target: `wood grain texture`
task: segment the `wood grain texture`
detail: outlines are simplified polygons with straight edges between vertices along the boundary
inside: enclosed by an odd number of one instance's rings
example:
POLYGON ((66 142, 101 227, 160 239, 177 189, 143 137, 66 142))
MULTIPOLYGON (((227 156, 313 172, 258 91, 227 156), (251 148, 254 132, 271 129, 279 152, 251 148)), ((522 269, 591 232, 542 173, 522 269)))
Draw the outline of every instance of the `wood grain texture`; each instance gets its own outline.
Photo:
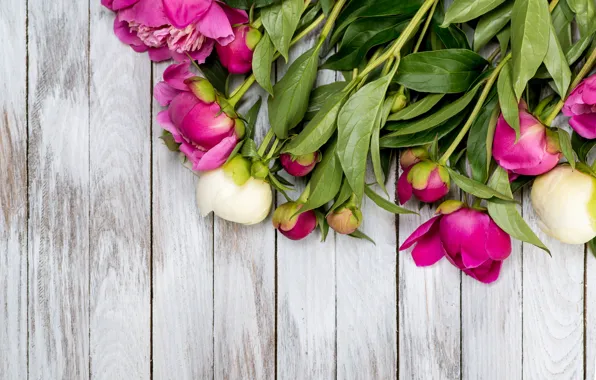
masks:
MULTIPOLYGON (((277 275, 278 279, 277 302, 277 374, 279 379, 334 379, 336 374, 335 360, 335 237, 332 229, 325 243, 320 243, 320 234, 315 232, 301 241, 292 241, 277 232, 277 275)), ((290 51, 290 61, 295 59, 314 45, 316 34, 299 44, 290 51)), ((336 78, 335 72, 326 70, 318 73, 317 85, 335 82, 336 78)), ((297 199, 304 188, 306 181, 288 177, 296 186, 296 190, 289 194, 292 199, 297 199)), ((288 66, 279 61, 277 71, 278 79, 284 75, 288 66)), ((282 194, 277 194, 278 205, 287 202, 282 194)))
MULTIPOLYGON (((154 100, 153 115, 153 302, 153 375, 154 380, 209 379, 213 378, 213 216, 201 217, 196 203, 195 190, 197 177, 182 165, 181 158, 176 154, 169 151, 159 138, 162 130, 155 120, 157 113, 163 109, 154 100)), ((168 63, 154 64, 154 84, 159 82, 168 63)))
MULTIPOLYGON (((366 197, 362 205, 364 221, 360 229, 374 240, 376 245, 366 241, 338 235, 336 240, 337 314, 337 379, 369 378, 374 379, 391 379, 397 376, 397 297, 395 216, 377 206, 366 197)), ((393 173, 387 180, 387 189, 392 198, 395 191, 393 173)), ((372 173, 368 173, 367 183, 374 182, 372 173)), ((381 190, 375 187, 374 190, 381 194, 381 190)))
MULTIPOLYGON (((215 235, 214 266, 214 370, 216 379, 272 379, 275 375, 275 231, 272 227, 270 217, 258 225, 246 226, 235 224, 216 218, 214 230, 215 235)), ((256 127, 256 139, 259 143, 269 128, 266 102, 263 103, 256 127)), ((265 91, 255 87, 248 92, 240 110, 241 114, 253 105, 258 96, 265 97, 265 91)))
POLYGON ((596 380, 596 259, 594 254, 587 249, 586 255, 585 292, 586 299, 585 320, 585 346, 586 350, 585 354, 586 360, 586 368, 585 379, 590 380, 596 380))
MULTIPOLYGON (((461 349, 460 345, 461 333, 460 307, 461 301, 461 272, 444 259, 430 267, 422 268, 416 267, 410 250, 399 252, 399 378, 403 380, 420 379, 459 379, 461 372, 461 349)), ((412 210, 419 210, 420 216, 412 215, 399 216, 398 240, 400 245, 409 237, 411 233, 423 223, 434 216, 435 206, 425 206, 421 208, 417 201, 411 199, 406 206, 412 210)), ((450 195, 451 200, 457 197, 450 195)))
POLYGON ((89 379, 89 123, 89 63, 88 41, 89 13, 88 2, 29 0, 28 5, 29 33, 29 186, 30 219, 29 224, 29 278, 30 284, 28 313, 29 343, 29 379, 89 379))
MULTIPOLYGON (((512 250, 511 255, 503 264, 499 279, 494 283, 490 285, 483 284, 466 275, 462 275, 462 379, 472 379, 495 380, 506 379, 510 380, 522 379, 522 304, 522 243, 512 238, 512 250)), ((522 197, 517 197, 520 202, 522 197)))
POLYGON ((27 194, 27 121, 26 86, 27 82, 26 57, 26 3, 18 0, 0 2, 0 34, 7 36, 0 59, 0 88, 4 89, 0 100, 0 330, 0 379, 25 379, 27 375, 27 194))
POLYGON ((567 245, 548 238, 538 227, 535 214, 531 206, 530 191, 524 189, 524 217, 529 225, 548 246, 552 253, 552 258, 543 251, 529 244, 524 243, 523 270, 523 378, 528 380, 535 379, 584 379, 584 365, 583 361, 584 349, 583 333, 584 329, 584 247, 567 245))
POLYGON ((150 257, 151 253, 150 232, 150 141, 150 101, 151 64, 145 55, 136 54, 112 34, 114 15, 97 1, 92 1, 90 27, 90 141, 90 231, 90 365, 92 379, 147 379, 150 375, 150 290, 150 257))

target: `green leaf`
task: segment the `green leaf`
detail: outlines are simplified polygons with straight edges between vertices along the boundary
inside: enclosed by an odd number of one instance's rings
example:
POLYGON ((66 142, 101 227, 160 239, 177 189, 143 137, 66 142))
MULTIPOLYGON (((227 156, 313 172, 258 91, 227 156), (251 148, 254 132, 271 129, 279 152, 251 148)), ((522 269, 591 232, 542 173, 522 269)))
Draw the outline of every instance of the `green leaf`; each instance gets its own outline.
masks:
POLYGON ((390 121, 395 121, 408 120, 422 115, 431 110, 446 94, 430 94, 418 101, 409 105, 401 110, 389 116, 387 120, 390 121))
POLYGON ((446 49, 471 49, 466 34, 459 28, 454 25, 451 25, 445 28, 441 27, 438 23, 433 22, 433 30, 436 35, 442 43, 446 49))
POLYGON ((585 139, 574 131, 572 134, 571 142, 574 150, 577 154, 579 161, 586 161, 586 159, 591 150, 596 146, 596 139, 592 140, 585 139))
POLYGON ((466 112, 462 112, 457 115, 449 119, 437 127, 425 131, 407 135, 395 136, 387 135, 382 137, 380 141, 380 146, 383 148, 396 148, 420 146, 432 143, 437 135, 439 140, 447 135, 460 125, 466 115, 466 112))
POLYGON ((386 99, 380 112, 371 136, 371 142, 370 146, 371 152, 371 159, 373 166, 373 170, 377 183, 386 194, 388 194, 385 184, 386 177, 385 176, 381 159, 380 138, 380 130, 385 123, 390 112, 395 96, 391 96, 386 99))
POLYGON ((306 202, 300 211, 303 212, 321 207, 333 199, 340 189, 343 176, 342 168, 336 153, 337 145, 337 141, 333 141, 327 148, 324 153, 321 162, 317 164, 310 180, 310 186, 311 192, 306 202))
POLYGON ((411 54, 402 59, 395 81, 406 87, 420 92, 443 93, 458 93, 466 91, 480 75, 488 63, 485 59, 473 51, 462 49, 447 49, 442 50, 417 53, 411 54))
POLYGON ((269 120, 273 130, 278 138, 283 139, 287 138, 289 131, 297 125, 303 118, 307 110, 310 93, 315 83, 317 71, 319 49, 313 48, 302 55, 291 64, 287 72, 284 76, 274 87, 274 97, 269 98, 268 104, 269 114, 269 120))
POLYGON ((592 34, 596 29, 596 3, 592 0, 567 0, 567 2, 572 11, 576 14, 576 21, 578 25, 580 32, 581 36, 592 34))
POLYGON ((351 237, 359 239, 367 240, 375 245, 376 245, 375 241, 367 235, 359 230, 357 230, 353 233, 348 235, 351 237))
POLYGON ((327 59, 323 67, 324 69, 339 70, 351 70, 358 67, 369 51, 374 47, 393 40, 399 36, 407 24, 402 17, 384 17, 380 18, 366 18, 358 20, 349 26, 343 38, 338 52, 327 59))
POLYGON ((555 32, 551 22, 549 34, 549 44, 547 52, 544 58, 544 63, 547 69, 554 81, 559 95, 564 98, 566 96, 571 80, 571 72, 564 53, 555 32))
POLYGON ((291 139, 285 148, 284 151, 293 155, 298 156, 315 152, 329 140, 335 131, 337 126, 337 118, 346 96, 344 93, 337 93, 329 98, 323 107, 298 135, 291 139))
POLYGON ((211 54, 204 63, 199 65, 201 71, 205 77, 213 86, 216 90, 222 94, 227 95, 227 83, 229 74, 228 72, 218 59, 216 54, 211 54))
POLYGON ((511 30, 510 27, 506 27, 497 34, 497 38, 499 41, 501 53, 504 56, 507 51, 510 39, 511 30))
POLYGON ((315 210, 316 219, 317 221, 317 225, 321 231, 321 242, 325 242, 326 239, 328 235, 329 229, 329 224, 328 224, 324 214, 320 211, 319 210, 315 210))
POLYGON ((516 140, 519 138, 520 134, 519 108, 517 99, 513 88, 512 71, 511 63, 507 62, 500 73, 497 81, 498 95, 501 109, 505 120, 516 132, 516 140))
POLYGON ((591 252, 594 256, 596 259, 596 237, 586 244, 591 252))
POLYGON ((169 150, 173 152, 180 152, 179 148, 181 144, 175 141, 173 136, 169 131, 163 130, 161 135, 160 138, 164 143, 164 144, 168 149, 169 150))
POLYGON ((308 106, 307 113, 304 118, 311 121, 319 110, 320 110, 330 97, 338 93, 344 89, 349 82, 341 81, 320 86, 314 89, 311 93, 308 106))
POLYGON ((282 0, 222 0, 222 2, 228 5, 233 8, 248 10, 254 6, 256 8, 260 8, 276 3, 278 3, 282 0))
POLYGON ((273 88, 271 82, 271 78, 272 62, 275 51, 275 49, 270 39, 269 35, 265 32, 255 49, 253 55, 252 67, 255 78, 259 85, 268 92, 273 95, 273 88))
POLYGON ((329 210, 328 213, 329 214, 344 204, 350 198, 353 193, 351 188, 346 178, 344 177, 342 184, 342 185, 332 206, 329 210))
POLYGON ((320 0, 324 14, 328 16, 330 12, 333 7, 335 1, 333 0, 320 0))
POLYGON ((519 101, 528 81, 535 75, 543 60, 547 52, 549 43, 550 15, 547 2, 543 0, 516 0, 512 11, 511 32, 512 58, 513 66, 513 81, 514 91, 519 101))
POLYGON ((371 135, 382 107, 388 87, 395 72, 395 68, 392 72, 364 86, 348 99, 341 109, 338 116, 338 155, 346 177, 358 199, 362 198, 363 194, 367 160, 371 135))
POLYGON ((495 9, 489 13, 481 17, 476 27, 474 34, 474 50, 478 51, 483 47, 494 37, 510 22, 514 1, 509 1, 495 9))
POLYGON ((451 23, 463 23, 481 16, 502 4, 506 0, 455 0, 448 9, 445 15, 444 26, 445 26, 451 23))
POLYGON ((578 61, 579 59, 590 45, 592 42, 595 34, 591 34, 583 37, 570 47, 565 56, 569 65, 571 65, 578 61))
POLYGON ((515 202, 512 195, 504 194, 488 186, 467 177, 458 173, 451 168, 447 168, 451 177, 459 188, 465 192, 473 195, 479 198, 485 199, 498 198, 498 199, 510 202, 515 202))
POLYGON ((453 117, 463 111, 470 103, 474 98, 480 86, 478 84, 462 97, 451 103, 443 107, 434 113, 425 117, 406 123, 408 125, 400 125, 392 126, 390 125, 385 129, 394 130, 396 131, 387 136, 396 136, 407 135, 431 129, 453 117))
POLYGON ((279 4, 275 4, 263 9, 261 13, 261 18, 265 29, 269 35, 273 44, 283 57, 288 61, 288 54, 290 43, 299 22, 304 8, 304 0, 284 0, 279 4))
MULTIPOLYGON (((251 139, 246 139, 240 151, 243 157, 252 158, 258 158, 259 156, 257 147, 255 141, 251 139)), ((232 156, 231 154, 230 157, 232 156)))
POLYGON ((492 141, 494 134, 494 128, 496 125, 496 118, 492 124, 494 112, 497 107, 498 99, 496 91, 492 91, 492 95, 487 99, 473 124, 471 126, 467 141, 467 155, 472 174, 472 178, 479 182, 484 183, 488 180, 488 171, 490 166, 492 146, 492 141))
POLYGON ((570 137, 568 132, 560 128, 557 128, 557 133, 561 150, 563 154, 573 169, 575 169, 575 162, 576 164, 575 156, 572 145, 571 141, 571 137, 570 137))
POLYGON ((555 7, 551 13, 551 17, 552 23, 554 27, 557 38, 563 48, 566 52, 572 44, 572 38, 571 23, 575 16, 569 7, 566 0, 560 0, 556 7, 555 7))
POLYGON ((259 98, 246 114, 244 119, 245 121, 246 137, 251 139, 254 138, 255 127, 257 122, 258 116, 262 103, 262 98, 259 98))
MULTIPOLYGON (((550 256, 550 252, 526 223, 518 211, 516 205, 511 203, 493 202, 489 201, 487 206, 489 214, 496 224, 507 233, 511 236, 517 239, 534 245, 546 251, 550 256)), ((508 196, 512 197, 508 176, 505 170, 498 166, 489 182, 489 186, 495 190, 508 196)))
POLYGON ((399 206, 392 202, 379 195, 369 187, 367 184, 364 189, 366 196, 370 199, 377 205, 385 210, 395 214, 418 214, 415 212, 411 211, 399 206))

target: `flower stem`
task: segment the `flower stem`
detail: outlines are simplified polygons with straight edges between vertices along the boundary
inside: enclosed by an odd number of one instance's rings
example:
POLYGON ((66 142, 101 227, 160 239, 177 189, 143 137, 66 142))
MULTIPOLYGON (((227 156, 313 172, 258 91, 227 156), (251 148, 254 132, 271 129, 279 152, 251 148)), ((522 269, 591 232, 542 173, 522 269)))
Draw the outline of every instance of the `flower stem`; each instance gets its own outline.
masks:
POLYGON ((271 159, 275 152, 280 141, 277 137, 276 137, 270 150, 265 159, 266 161, 271 159))
POLYGON ((435 2, 430 10, 422 30, 421 31, 419 37, 413 50, 413 53, 416 53, 421 45, 422 41, 423 41, 431 21, 434 15, 435 10, 437 6, 438 2, 435 2))
MULTIPOLYGON (((230 96, 229 103, 234 107, 244 95, 256 81, 254 74, 251 74, 243 83, 232 92, 230 96)), ((302 39, 318 26, 324 20, 325 16, 323 13, 317 19, 292 39, 289 46, 292 46, 302 39)), ((272 61, 276 60, 280 57, 280 53, 278 51, 273 57, 272 61)))
POLYGON ((332 9, 331 13, 329 15, 328 19, 325 24, 320 35, 317 45, 317 49, 322 45, 331 31, 340 12, 345 4, 347 0, 338 0, 332 9))
POLYGON ((274 136, 274 132, 273 129, 269 129, 260 146, 259 145, 258 153, 260 157, 263 157, 268 146, 274 136))
MULTIPOLYGON (((596 62, 596 49, 594 49, 584 65, 570 86, 570 89, 574 89, 578 85, 591 70, 596 62)), ((550 126, 563 107, 565 102, 566 96, 563 96, 559 102, 556 105, 548 117, 544 121, 545 125, 550 126)))
POLYGON ((485 101, 501 70, 504 66, 511 58, 511 54, 508 54, 498 65, 491 74, 471 114, 461 130, 455 139, 440 159, 438 164, 445 165, 449 158, 463 139, 476 119, 483 106, 485 101))

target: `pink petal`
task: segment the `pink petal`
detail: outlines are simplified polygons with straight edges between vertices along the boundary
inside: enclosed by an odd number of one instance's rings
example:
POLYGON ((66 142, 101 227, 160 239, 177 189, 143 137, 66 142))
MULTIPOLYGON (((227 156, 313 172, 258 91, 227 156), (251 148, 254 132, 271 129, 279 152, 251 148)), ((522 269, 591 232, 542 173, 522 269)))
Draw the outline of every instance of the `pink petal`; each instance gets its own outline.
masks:
POLYGON ((162 107, 168 106, 172 101, 181 91, 177 90, 173 88, 163 81, 161 81, 155 86, 154 91, 154 97, 162 107))
POLYGON ((446 254, 445 250, 442 244, 439 232, 439 224, 435 223, 429 232, 420 238, 412 252, 413 259, 417 266, 421 267, 433 265, 445 256, 446 254))
POLYGON ((440 225, 440 234, 445 250, 452 256, 459 253, 462 257, 463 265, 467 268, 471 268, 479 266, 488 259, 488 255, 485 249, 486 243, 486 228, 488 224, 489 216, 476 210, 462 208, 455 212, 444 216, 440 225))
POLYGON ((499 276, 502 265, 502 261, 497 261, 489 260, 481 266, 470 270, 464 270, 465 273, 479 281, 488 284, 493 282, 497 280, 499 276))
POLYGON ((217 145, 211 149, 203 156, 198 164, 194 168, 194 170, 203 171, 213 170, 218 168, 225 163, 237 144, 238 140, 236 136, 233 135, 224 139, 217 145))
POLYGON ((555 167, 558 163, 562 155, 559 153, 553 154, 546 152, 542 158, 542 161, 537 165, 532 167, 516 169, 516 173, 522 175, 526 175, 535 176, 543 174, 549 171, 555 167))
POLYGON ((215 102, 209 105, 199 101, 188 113, 181 124, 177 124, 182 134, 190 141, 208 150, 219 144, 221 140, 229 136, 234 132, 234 121, 224 113, 221 110, 220 106, 215 102))
POLYGON ((580 135, 585 138, 590 139, 596 139, 596 113, 592 113, 588 114, 577 115, 572 117, 569 122, 571 127, 580 135))
POLYGON ((213 0, 163 0, 163 8, 165 13, 171 24, 177 28, 182 29, 201 18, 209 9, 213 5, 213 0))
POLYGON ((193 170, 197 170, 196 168, 199 164, 202 158, 205 154, 207 153, 203 151, 196 148, 184 140, 183 140, 179 148, 182 153, 186 156, 193 165, 193 170))
POLYGON ((101 0, 101 4, 111 10, 116 11, 130 6, 136 3, 139 0, 101 0))
POLYGON ((583 100, 582 94, 583 92, 584 82, 582 82, 572 91, 567 99, 564 104, 562 111, 567 116, 572 116, 576 114, 576 111, 574 110, 574 106, 581 105, 585 104, 583 100))
MULTIPOLYGON (((215 44, 214 40, 206 39, 201 46, 200 50, 194 51, 189 53, 191 57, 195 60, 200 64, 204 63, 206 59, 211 53, 215 44)), ((178 53, 172 50, 171 54, 174 59, 179 62, 183 62, 189 60, 187 55, 182 53, 178 53)))
POLYGON ((170 117, 174 125, 175 125, 179 128, 181 126, 184 119, 187 115, 199 102, 199 101, 192 93, 188 92, 182 92, 173 99, 168 109, 170 117))
POLYGON ((137 36, 136 32, 131 31, 128 22, 119 20, 117 16, 114 21, 114 27, 113 27, 115 35, 120 39, 120 41, 128 45, 145 46, 141 39, 137 36))
POLYGON ((165 130, 171 132, 174 137, 176 141, 176 142, 180 142, 181 138, 179 133, 177 129, 171 120, 169 114, 167 110, 166 110, 159 112, 156 117, 156 119, 159 125, 165 130))
POLYGON ((226 45, 234 40, 234 34, 228 18, 226 14, 219 4, 213 2, 211 6, 205 14, 200 19, 197 24, 197 26, 201 34, 209 38, 214 39, 221 45, 226 45))
POLYGON ((592 75, 592 76, 584 80, 583 82, 585 86, 583 93, 583 96, 582 96, 584 103, 589 104, 596 104, 596 75, 592 75))
POLYGON ((168 60, 172 58, 172 52, 168 49, 167 45, 159 48, 150 48, 148 52, 149 56, 150 59, 154 62, 160 62, 168 60))
POLYGON ((506 233, 490 218, 487 229, 486 249, 489 257, 493 260, 498 260, 502 261, 509 257, 511 253, 511 240, 510 236, 506 233))
POLYGON ((238 9, 232 8, 223 3, 218 1, 217 3, 219 4, 225 13, 231 25, 243 24, 248 23, 249 19, 246 11, 238 9))
POLYGON ((397 185, 397 196, 399 203, 403 205, 405 203, 411 198, 413 191, 412 185, 407 181, 407 177, 410 170, 410 168, 408 168, 403 171, 402 175, 398 178, 397 185))
POLYGON ((190 66, 190 62, 189 61, 176 64, 169 65, 164 72, 163 77, 165 82, 169 85, 175 89, 184 91, 188 91, 188 86, 184 82, 185 80, 194 76, 189 70, 190 66))
POLYGON ((118 14, 118 18, 121 20, 130 21, 134 21, 140 24, 151 27, 158 27, 170 24, 164 12, 162 2, 158 0, 138 0, 133 6, 122 10, 118 14))
POLYGON ((399 250, 402 251, 407 249, 417 242, 432 229, 433 226, 440 220, 441 216, 440 215, 432 218, 427 221, 417 228, 406 240, 402 245, 399 250))

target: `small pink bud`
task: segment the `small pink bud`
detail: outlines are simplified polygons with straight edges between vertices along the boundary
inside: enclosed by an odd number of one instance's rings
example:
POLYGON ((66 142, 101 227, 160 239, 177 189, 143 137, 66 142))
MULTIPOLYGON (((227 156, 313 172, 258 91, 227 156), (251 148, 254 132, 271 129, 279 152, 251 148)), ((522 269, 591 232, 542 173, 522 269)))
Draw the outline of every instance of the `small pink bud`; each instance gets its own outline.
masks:
POLYGON ((408 168, 406 168, 398 180, 397 189, 397 196, 401 204, 407 202, 413 195, 421 201, 427 203, 432 203, 438 200, 444 196, 449 192, 450 181, 449 174, 445 167, 439 165, 431 161, 426 160, 418 163, 408 168))
POLYGON ((231 74, 244 74, 250 71, 252 67, 253 51, 261 38, 261 34, 257 29, 253 28, 249 25, 241 25, 233 28, 235 38, 232 42, 224 46, 216 44, 217 53, 223 66, 226 67, 231 74))
POLYGON ((273 226, 285 236, 292 240, 300 240, 306 237, 313 232, 316 227, 317 222, 315 212, 311 210, 295 215, 302 208, 302 204, 294 202, 288 202, 278 207, 275 211, 272 218, 273 226))
POLYGON ((428 158, 428 152, 426 148, 420 147, 414 147, 403 151, 400 157, 400 165, 404 170, 421 161, 428 158))
POLYGON ((355 232, 360 226, 362 222, 362 212, 355 206, 349 206, 343 206, 336 210, 330 213, 326 218, 329 225, 332 229, 341 234, 351 234, 355 232))
POLYGON ((305 176, 311 172, 314 168, 319 158, 318 152, 308 154, 299 156, 293 156, 287 153, 280 154, 280 162, 286 172, 293 176, 297 177, 301 177, 305 176))

